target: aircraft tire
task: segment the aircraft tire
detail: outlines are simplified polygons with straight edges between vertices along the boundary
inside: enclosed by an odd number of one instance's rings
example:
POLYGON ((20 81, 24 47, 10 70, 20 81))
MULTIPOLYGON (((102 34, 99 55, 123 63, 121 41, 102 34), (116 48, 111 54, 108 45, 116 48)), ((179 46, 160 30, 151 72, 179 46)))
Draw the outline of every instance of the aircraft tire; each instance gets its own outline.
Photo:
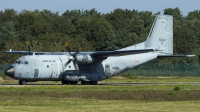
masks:
POLYGON ((19 80, 19 85, 26 85, 27 81, 25 80, 19 80))
POLYGON ((81 81, 81 84, 84 85, 97 85, 98 82, 96 81, 81 81))
POLYGON ((88 81, 81 81, 81 84, 84 85, 89 85, 91 83, 88 81))
POLYGON ((90 81, 90 84, 93 85, 97 85, 98 82, 96 81, 90 81))
POLYGON ((62 80, 61 82, 64 86, 66 83, 66 85, 70 84, 70 82, 65 80, 62 80))
POLYGON ((70 81, 70 84, 74 85, 78 84, 78 81, 70 81))

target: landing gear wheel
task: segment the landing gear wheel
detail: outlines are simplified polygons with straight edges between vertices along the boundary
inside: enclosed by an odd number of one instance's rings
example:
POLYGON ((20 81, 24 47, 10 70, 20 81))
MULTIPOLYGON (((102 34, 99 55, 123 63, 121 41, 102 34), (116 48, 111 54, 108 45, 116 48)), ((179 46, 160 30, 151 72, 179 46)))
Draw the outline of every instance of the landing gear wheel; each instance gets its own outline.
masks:
POLYGON ((97 81, 90 81, 90 84, 93 85, 97 85, 97 81))
POLYGON ((61 82, 63 85, 68 84, 66 85, 70 84, 70 82, 65 80, 63 80, 61 82))
POLYGON ((78 84, 78 81, 69 81, 63 80, 61 81, 63 85, 65 84, 69 85, 70 84, 74 85, 78 84))
POLYGON ((84 85, 97 85, 97 81, 81 81, 81 84, 84 85))
POLYGON ((74 85, 78 84, 78 81, 70 81, 70 84, 74 85))
POLYGON ((84 85, 89 85, 91 83, 88 81, 81 81, 81 84, 84 85))
POLYGON ((25 80, 19 80, 19 85, 26 85, 27 81, 25 80))

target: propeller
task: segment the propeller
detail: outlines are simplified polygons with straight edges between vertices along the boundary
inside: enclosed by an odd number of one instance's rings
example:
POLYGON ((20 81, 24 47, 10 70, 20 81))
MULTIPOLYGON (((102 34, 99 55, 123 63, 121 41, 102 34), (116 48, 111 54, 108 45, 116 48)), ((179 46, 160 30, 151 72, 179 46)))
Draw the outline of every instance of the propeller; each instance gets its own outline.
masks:
POLYGON ((67 58, 69 59, 67 63, 64 65, 66 66, 72 61, 76 70, 77 70, 76 62, 77 64, 76 60, 76 56, 79 52, 79 48, 74 54, 72 54, 69 46, 68 47, 68 42, 65 43, 65 48, 66 46, 68 53, 69 51, 70 56, 67 58))
POLYGON ((28 55, 31 55, 30 47, 31 45, 30 41, 26 41, 26 45, 28 46, 28 52, 29 50, 28 55))

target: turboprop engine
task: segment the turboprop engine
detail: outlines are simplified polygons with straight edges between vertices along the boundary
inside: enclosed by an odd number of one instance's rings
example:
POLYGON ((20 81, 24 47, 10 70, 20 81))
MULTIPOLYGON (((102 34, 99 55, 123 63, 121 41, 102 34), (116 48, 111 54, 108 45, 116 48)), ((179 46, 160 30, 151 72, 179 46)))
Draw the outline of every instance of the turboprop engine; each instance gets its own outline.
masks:
POLYGON ((77 63, 86 64, 94 62, 93 61, 92 57, 88 54, 77 54, 75 57, 77 63))

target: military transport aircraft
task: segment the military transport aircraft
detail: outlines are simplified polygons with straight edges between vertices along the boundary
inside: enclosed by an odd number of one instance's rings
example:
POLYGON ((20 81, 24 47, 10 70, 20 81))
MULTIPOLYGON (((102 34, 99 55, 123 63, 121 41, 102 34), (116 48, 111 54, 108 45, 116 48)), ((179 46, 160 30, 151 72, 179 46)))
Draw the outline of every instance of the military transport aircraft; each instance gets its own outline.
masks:
POLYGON ((26 54, 26 56, 19 57, 12 65, 5 70, 5 74, 14 79, 19 80, 19 85, 24 85, 28 82, 37 81, 60 81, 64 84, 77 84, 79 80, 83 84, 97 84, 97 82, 111 77, 121 73, 132 68, 142 64, 158 58, 179 57, 191 57, 195 55, 173 55, 173 17, 169 15, 156 15, 155 19, 149 34, 146 41, 114 51, 85 52, 70 52, 70 48, 68 52, 41 52, 19 51, 4 51, 4 53, 13 54, 26 54))

